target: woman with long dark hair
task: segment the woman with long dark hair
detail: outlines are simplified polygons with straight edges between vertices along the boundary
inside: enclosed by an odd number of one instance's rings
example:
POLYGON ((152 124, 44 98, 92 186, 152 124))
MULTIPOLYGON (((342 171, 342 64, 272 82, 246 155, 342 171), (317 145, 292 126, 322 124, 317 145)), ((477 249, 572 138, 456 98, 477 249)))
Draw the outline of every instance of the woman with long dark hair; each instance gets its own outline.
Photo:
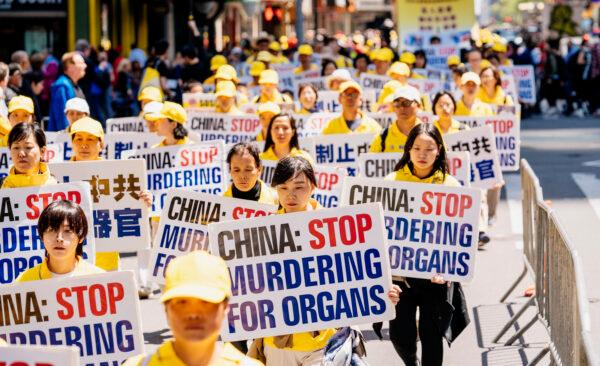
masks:
POLYGON ((263 152, 260 155, 261 160, 273 160, 277 161, 287 156, 301 156, 312 163, 312 157, 305 151, 300 149, 295 121, 291 115, 283 113, 273 116, 269 124, 263 152))

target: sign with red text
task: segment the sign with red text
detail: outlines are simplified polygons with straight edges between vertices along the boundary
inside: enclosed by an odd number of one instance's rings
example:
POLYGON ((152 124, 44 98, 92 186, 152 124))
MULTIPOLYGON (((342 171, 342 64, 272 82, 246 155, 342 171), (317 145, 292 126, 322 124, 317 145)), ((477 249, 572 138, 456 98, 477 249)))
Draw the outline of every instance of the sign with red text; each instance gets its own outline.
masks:
POLYGON ((84 258, 93 263, 95 259, 95 245, 93 227, 92 202, 90 192, 90 186, 86 181, 70 183, 32 187, 4 189, 0 190, 0 228, 2 241, 0 243, 0 284, 12 283, 22 272, 41 263, 45 255, 45 249, 37 228, 38 220, 41 213, 48 204, 57 200, 69 200, 80 205, 86 215, 89 231, 83 244, 84 258))
POLYGON ((12 345, 78 346, 78 355, 82 364, 98 366, 107 365, 119 365, 128 358, 144 352, 144 344, 137 288, 132 270, 26 282, 0 287, 0 297, 3 311, 0 333, 12 345))
POLYGON ((90 191, 93 204, 94 232, 96 243, 96 251, 100 252, 117 251, 135 251, 148 247, 150 240, 148 207, 140 198, 140 194, 147 189, 147 177, 144 159, 132 159, 130 160, 106 160, 58 163, 53 163, 49 165, 50 170, 60 183, 83 181, 90 183, 90 191))
POLYGON ((344 179, 347 175, 347 170, 343 168, 337 167, 318 165, 318 164, 314 166, 315 176, 317 182, 317 186, 312 196, 322 207, 329 208, 338 207, 340 202, 344 179))
POLYGON ((216 222, 235 220, 271 215, 276 212, 278 206, 253 201, 219 196, 179 189, 173 189, 167 195, 154 245, 151 251, 150 264, 151 276, 160 284, 164 284, 165 271, 170 260, 178 256, 197 250, 208 250, 208 232, 207 225, 216 222))
POLYGON ((140 150, 134 151, 130 154, 129 159, 146 159, 147 188, 154 196, 152 211, 152 216, 159 215, 164 204, 166 196, 170 189, 183 188, 219 195, 224 192, 226 184, 224 164, 224 145, 222 141, 213 141, 187 145, 180 145, 140 150))
POLYGON ((392 275, 419 278, 430 279, 438 273, 447 281, 466 282, 473 277, 475 260, 478 244, 478 228, 481 190, 477 189, 458 187, 451 187, 440 184, 430 184, 394 181, 386 181, 381 179, 348 177, 345 181, 341 204, 347 208, 372 202, 379 202, 383 205, 385 228, 392 275))
POLYGON ((54 346, 50 347, 44 346, 21 346, 9 345, 4 347, 0 347, 0 366, 80 366, 79 353, 79 349, 75 346, 68 347, 62 346, 54 346))
POLYGON ((229 222, 214 223, 209 225, 209 241, 212 254, 218 255, 226 261, 231 274, 233 295, 229 300, 229 309, 221 331, 222 341, 234 341, 293 333, 313 331, 389 320, 395 318, 395 309, 386 296, 392 284, 384 232, 381 204, 370 204, 350 207, 306 211, 237 221, 234 226, 229 222))
POLYGON ((446 154, 447 158, 447 162, 450 174, 460 182, 462 186, 470 187, 471 183, 471 172, 470 155, 468 152, 456 151, 447 151, 446 154))
POLYGON ((186 126, 190 131, 198 135, 201 141, 221 140, 225 143, 234 143, 254 140, 259 133, 261 129, 260 121, 257 115, 250 114, 238 115, 230 115, 219 113, 213 113, 194 111, 189 111, 186 126))
POLYGON ((309 137, 313 136, 320 135, 322 130, 329 121, 338 115, 334 113, 323 112, 318 113, 308 114, 294 114, 293 117, 295 121, 297 132, 299 137, 309 137))
POLYGON ((518 99, 520 103, 535 104, 536 102, 536 87, 534 67, 531 65, 515 65, 513 66, 505 66, 500 68, 506 73, 511 73, 515 80, 516 87, 518 94, 518 99))

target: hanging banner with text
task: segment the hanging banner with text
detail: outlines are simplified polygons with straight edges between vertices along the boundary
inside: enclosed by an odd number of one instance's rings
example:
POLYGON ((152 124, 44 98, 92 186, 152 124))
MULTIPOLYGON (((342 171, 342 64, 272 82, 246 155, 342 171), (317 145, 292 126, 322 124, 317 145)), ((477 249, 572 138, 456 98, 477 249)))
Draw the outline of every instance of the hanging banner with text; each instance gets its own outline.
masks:
POLYGON ((383 207, 390 262, 393 275, 400 276, 430 279, 437 274, 441 274, 446 281, 466 282, 470 280, 474 273, 475 256, 477 252, 480 197, 481 191, 477 189, 397 181, 387 181, 379 179, 349 177, 345 180, 341 206, 356 205, 372 202, 380 202, 383 207))
POLYGON ((233 341, 302 332, 306 332, 389 320, 395 318, 395 308, 386 297, 391 285, 391 277, 384 235, 383 216, 379 203, 349 207, 300 212, 238 221, 233 225, 228 222, 209 224, 209 240, 212 253, 226 260, 231 274, 233 295, 229 302, 229 311, 221 332, 223 341, 233 341))

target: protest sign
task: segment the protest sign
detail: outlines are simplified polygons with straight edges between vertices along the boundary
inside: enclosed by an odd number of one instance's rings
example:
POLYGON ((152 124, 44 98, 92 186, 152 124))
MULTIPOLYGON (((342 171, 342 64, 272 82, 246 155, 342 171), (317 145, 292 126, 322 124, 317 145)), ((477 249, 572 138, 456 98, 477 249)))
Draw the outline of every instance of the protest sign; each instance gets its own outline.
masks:
POLYGON ((507 74, 511 74, 514 78, 518 95, 518 101, 522 103, 531 104, 536 104, 536 92, 535 73, 532 65, 516 65, 512 66, 504 66, 500 69, 507 74))
POLYGON ((86 215, 89 230, 83 246, 84 258, 93 263, 95 258, 92 206, 89 183, 84 182, 70 183, 32 187, 4 189, 0 190, 0 201, 2 202, 0 210, 0 229, 2 240, 0 244, 0 284, 10 283, 26 270, 42 262, 45 251, 41 237, 38 233, 37 228, 38 219, 44 208, 50 203, 57 200, 69 200, 80 205, 86 215))
POLYGON ((432 67, 447 68, 447 58, 452 55, 460 55, 460 48, 456 45, 449 44, 447 45, 430 45, 423 47, 410 47, 409 49, 414 52, 415 50, 420 49, 424 51, 426 55, 427 61, 427 67, 432 67))
POLYGON ((50 170, 59 182, 87 181, 90 185, 93 205, 94 231, 97 252, 118 251, 135 251, 148 247, 150 241, 148 208, 143 201, 139 199, 139 194, 147 188, 147 178, 144 159, 135 160, 111 160, 89 161, 50 164, 50 170))
POLYGON ((434 95, 438 92, 443 89, 443 82, 439 80, 429 79, 409 79, 408 84, 418 89, 421 95, 426 96, 424 95, 430 96, 434 95))
POLYGON ((128 117, 116 118, 107 119, 106 124, 106 130, 107 134, 110 134, 120 132, 149 132, 148 127, 146 122, 143 118, 136 116, 132 117, 128 117))
MULTIPOLYGON (((501 87, 507 96, 510 96, 514 102, 518 102, 518 95, 516 87, 515 80, 512 74, 503 74, 501 77, 501 87)), ((506 98, 503 102, 504 103, 506 102, 506 98)))
POLYGON ((318 91, 318 98, 316 106, 317 110, 323 110, 332 113, 340 113, 342 109, 339 100, 339 92, 328 90, 323 91, 318 91))
POLYGON ((216 97, 215 93, 208 93, 199 92, 195 93, 182 93, 182 106, 187 109, 196 110, 201 110, 214 111, 216 103, 216 97))
POLYGON ((69 347, 61 346, 51 346, 53 347, 38 346, 8 345, 4 347, 0 347, 0 366, 79 366, 79 349, 74 346, 69 347))
POLYGON ((2 305, 0 333, 9 343, 23 345, 78 346, 80 362, 87 366, 119 365, 128 358, 144 352, 144 342, 142 332, 138 295, 133 272, 129 271, 114 272, 25 282, 0 287, 0 301, 2 305))
POLYGON ((397 120, 397 115, 394 113, 385 113, 381 112, 373 113, 370 112, 366 115, 373 119, 380 124, 382 128, 386 128, 388 127, 397 120))
POLYGON ((344 183, 341 206, 358 205, 371 202, 379 202, 383 205, 384 217, 392 275, 429 279, 440 273, 446 281, 466 282, 470 280, 474 273, 474 262, 478 244, 478 229, 481 191, 477 189, 397 181, 388 181, 379 179, 347 177, 344 183))
POLYGON ((156 242, 151 251, 150 264, 151 276, 160 284, 164 284, 165 271, 170 260, 178 256, 197 250, 208 250, 208 231, 207 227, 210 223, 266 216, 276 212, 278 206, 260 203, 254 201, 231 198, 179 189, 173 189, 167 195, 156 237, 156 242))
POLYGON ((315 143, 315 152, 313 155, 317 164, 332 166, 343 167, 347 169, 349 177, 357 174, 358 162, 358 156, 369 151, 369 146, 375 135, 371 133, 363 133, 365 134, 323 135, 309 138, 315 143))
POLYGON ((242 115, 230 115, 219 113, 212 113, 196 111, 190 111, 188 114, 187 126, 190 131, 195 133, 200 137, 201 141, 221 140, 225 143, 233 143, 253 140, 257 136, 261 129, 260 121, 257 115, 252 115, 248 114, 242 115))
POLYGON ((469 152, 471 167, 471 186, 487 189, 491 188, 498 184, 503 182, 502 173, 495 142, 495 138, 491 126, 487 125, 469 130, 466 130, 451 134, 446 134, 443 136, 444 142, 448 151, 464 151, 469 152))
POLYGON ((450 174, 460 182, 462 186, 469 187, 471 186, 470 180, 471 178, 471 171, 470 156, 468 152, 458 151, 447 151, 446 153, 448 166, 450 174))
POLYGON ((298 137, 309 137, 313 136, 320 135, 322 130, 327 123, 338 115, 334 113, 330 113, 320 112, 322 113, 302 114, 293 114, 297 130, 298 137))
POLYGON ((396 165, 402 156, 402 153, 369 153, 361 154, 358 158, 359 172, 361 177, 374 178, 385 178, 389 173, 393 172, 396 165))
POLYGON ((349 326, 393 319, 395 315, 394 307, 386 297, 391 284, 381 207, 378 203, 351 207, 306 211, 237 221, 234 226, 229 222, 214 223, 209 225, 209 242, 212 253, 221 256, 227 263, 231 274, 233 295, 229 301, 229 311, 220 335, 224 341, 232 341, 349 326))
POLYGON ((290 63, 284 64, 278 64, 270 65, 270 68, 274 70, 278 73, 279 78, 279 82, 278 86, 280 91, 289 90, 294 91, 295 94, 294 87, 294 82, 295 78, 294 69, 294 65, 290 63))
POLYGON ((520 158, 520 116, 513 114, 507 114, 504 113, 493 116, 485 117, 468 117, 456 116, 456 119, 468 125, 473 128, 488 125, 492 126, 495 138, 495 144, 501 166, 503 171, 518 171, 520 158))
POLYGON ((344 179, 347 175, 346 169, 342 168, 318 165, 315 165, 314 168, 317 185, 312 197, 320 203, 323 207, 328 208, 338 207, 340 201, 344 179))
POLYGON ((121 132, 119 133, 114 133, 105 135, 104 139, 106 155, 107 159, 119 160, 123 158, 123 152, 133 150, 146 149, 158 144, 162 141, 163 137, 160 136, 154 133, 146 132, 121 132))
POLYGON ((392 79, 389 76, 385 75, 369 74, 365 73, 361 73, 360 78, 360 84, 363 89, 374 89, 378 91, 381 91, 386 83, 392 79))
MULTIPOLYGON (((299 86, 302 84, 310 84, 314 86, 318 92, 324 91, 328 90, 327 83, 327 77, 321 77, 319 72, 317 71, 316 75, 308 77, 309 76, 296 76, 294 83, 294 95, 297 100, 299 96, 298 94, 299 86)), ((310 73, 314 73, 311 70, 310 73)))
POLYGON ((166 195, 169 190, 175 188, 186 188, 212 194, 219 195, 224 192, 226 181, 224 175, 224 146, 222 141, 213 141, 189 145, 180 145, 133 151, 128 158, 133 159, 146 159, 148 189, 154 196, 152 215, 158 215, 163 206, 166 195))

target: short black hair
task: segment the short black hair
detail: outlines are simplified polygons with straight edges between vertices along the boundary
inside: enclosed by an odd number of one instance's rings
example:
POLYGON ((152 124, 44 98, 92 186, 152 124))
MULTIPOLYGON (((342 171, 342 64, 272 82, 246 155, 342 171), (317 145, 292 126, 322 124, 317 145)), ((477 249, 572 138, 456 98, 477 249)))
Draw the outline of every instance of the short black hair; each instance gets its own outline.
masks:
POLYGON ((181 123, 177 123, 177 125, 173 131, 173 135, 175 139, 179 140, 183 139, 188 136, 188 132, 186 128, 181 123))
POLYGON ((440 98, 444 96, 445 95, 449 96, 451 100, 454 107, 454 113, 456 110, 456 101, 454 97, 450 91, 446 90, 442 90, 437 93, 434 97, 432 104, 433 113, 435 114, 435 107, 440 98))
POLYGON ((232 147, 228 152, 226 160, 230 170, 231 161, 234 155, 242 155, 246 153, 250 154, 253 158, 258 169, 261 165, 260 154, 258 147, 254 143, 250 142, 239 142, 232 147))
POLYGON ((42 238, 44 233, 50 229, 59 230, 61 225, 66 221, 79 240, 76 250, 76 255, 83 256, 83 242, 87 235, 88 231, 88 226, 87 219, 83 210, 78 204, 68 200, 58 200, 50 203, 42 212, 39 218, 37 228, 40 238, 42 238))
POLYGON ((194 47, 190 45, 187 45, 183 47, 181 51, 181 56, 184 57, 193 58, 197 57, 197 53, 195 47, 194 47))
POLYGON ((273 124, 276 119, 281 117, 288 118, 290 122, 290 125, 293 131, 292 137, 290 141, 290 149, 295 148, 299 149, 299 144, 297 130, 296 126, 295 121, 292 115, 287 113, 280 113, 273 116, 270 120, 268 128, 263 151, 266 152, 272 146, 274 146, 274 142, 271 133, 271 129, 273 124))
POLYGON ((154 51, 155 55, 159 56, 164 55, 167 51, 169 47, 169 42, 163 39, 158 41, 157 41, 154 46, 154 51))
POLYGON ((434 174, 437 171, 441 171, 443 175, 443 179, 445 179, 446 174, 449 174, 449 170, 447 162, 446 151, 442 136, 437 127, 435 127, 433 123, 421 123, 412 128, 407 138, 402 157, 397 164, 394 169, 396 171, 403 169, 407 164, 412 173, 413 171, 413 164, 410 158, 410 151, 412 148, 416 139, 419 135, 424 134, 433 138, 437 145, 439 150, 439 153, 434 162, 430 176, 434 174))
POLYGON ((40 149, 46 146, 46 137, 44 132, 40 126, 36 123, 31 123, 23 122, 19 123, 12 128, 8 136, 8 147, 10 148, 13 143, 30 138, 28 137, 33 136, 37 144, 40 149))
POLYGON ((371 63, 370 58, 365 54, 359 54, 354 58, 353 63, 353 67, 356 68, 358 60, 363 59, 366 61, 367 65, 371 63))
POLYGON ((313 166, 309 161, 302 157, 298 156, 294 157, 288 156, 279 161, 273 174, 271 186, 274 187, 284 183, 302 173, 304 173, 309 181, 316 187, 317 183, 313 166))

